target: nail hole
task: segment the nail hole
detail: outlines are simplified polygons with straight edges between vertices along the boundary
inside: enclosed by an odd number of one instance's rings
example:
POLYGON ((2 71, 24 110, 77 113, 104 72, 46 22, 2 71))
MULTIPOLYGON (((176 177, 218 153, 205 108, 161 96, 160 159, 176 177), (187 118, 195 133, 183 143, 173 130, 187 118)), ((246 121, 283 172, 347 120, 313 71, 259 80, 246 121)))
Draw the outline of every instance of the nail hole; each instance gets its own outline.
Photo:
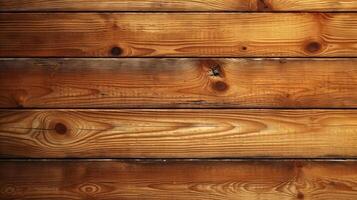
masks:
POLYGON ((60 123, 57 123, 54 128, 57 133, 60 134, 65 134, 67 132, 67 128, 64 124, 60 123))
POLYGON ((123 51, 122 50, 120 47, 113 47, 111 50, 111 54, 115 56, 120 56, 118 55, 122 54, 123 51))
POLYGON ((246 46, 242 46, 241 49, 241 50, 246 51, 247 49, 247 47, 246 46))

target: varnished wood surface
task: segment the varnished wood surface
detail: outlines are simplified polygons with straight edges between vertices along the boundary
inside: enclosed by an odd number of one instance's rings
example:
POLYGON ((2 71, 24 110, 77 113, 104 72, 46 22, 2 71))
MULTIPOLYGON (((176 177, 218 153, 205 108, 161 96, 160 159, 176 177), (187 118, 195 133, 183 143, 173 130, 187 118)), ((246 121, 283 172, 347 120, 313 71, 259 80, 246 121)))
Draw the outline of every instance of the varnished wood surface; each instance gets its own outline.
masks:
POLYGON ((330 161, 326 162, 310 161, 264 161, 260 162, 252 161, 207 161, 179 162, 175 161, 159 162, 87 161, 68 162, 52 161, 45 162, 39 161, 31 162, 0 162, 0 199, 63 199, 67 200, 86 199, 110 200, 115 199, 168 199, 185 200, 189 199, 196 200, 201 199, 224 200, 255 200, 259 199, 280 200, 355 200, 357 195, 357 162, 346 162, 330 161))
POLYGON ((341 11, 357 11, 357 1, 355 0, 257 0, 258 5, 257 9, 259 10, 274 11, 313 11, 317 12, 326 11, 330 11, 334 12, 341 11))
POLYGON ((0 18, 0 57, 121 57, 224 57, 316 57, 357 57, 357 13, 230 13, 94 13, 1 13, 0 18))
POLYGON ((335 11, 357 11, 357 1, 353 0, 168 0, 101 0, 30 0, 0 0, 0 11, 335 11))
POLYGON ((257 0, 168 0, 109 0, 56 0, 33 0, 29 1, 25 0, 2 0, 0 3, 0 11, 226 11, 235 10, 239 11, 254 10, 258 8, 257 0))
POLYGON ((357 59, 357 1, 351 0, 104 0, 0 0, 0 91, 0 199, 106 199, 181 199, 308 200, 357 200, 357 59), (282 57, 273 60, 267 57, 282 57), (158 158, 145 160, 139 158, 158 158), (200 158, 218 158, 213 160, 200 158))
POLYGON ((310 158, 319 157, 357 157, 357 112, 353 110, 259 110, 248 109, 238 110, 227 109, 203 110, 199 109, 189 110, 136 110, 87 110, 0 110, 0 156, 5 157, 15 157, 60 158, 64 157, 99 158, 172 158, 257 157, 310 158))
POLYGON ((357 59, 172 59, 121 59, 0 59, 0 108, 133 108, 177 108, 181 107, 242 108, 357 108, 357 59))

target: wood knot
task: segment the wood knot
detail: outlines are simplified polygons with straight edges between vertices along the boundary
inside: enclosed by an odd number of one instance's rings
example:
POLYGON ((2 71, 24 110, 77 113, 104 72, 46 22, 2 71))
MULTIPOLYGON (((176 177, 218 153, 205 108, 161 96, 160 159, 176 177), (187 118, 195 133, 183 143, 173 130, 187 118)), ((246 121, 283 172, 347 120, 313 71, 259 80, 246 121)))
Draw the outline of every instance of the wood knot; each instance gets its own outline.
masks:
POLYGON ((257 3, 257 10, 260 11, 271 11, 273 10, 272 7, 267 0, 258 0, 257 3))
POLYGON ((218 82, 214 82, 212 86, 214 90, 221 91, 226 91, 228 88, 228 86, 225 82, 221 81, 216 81, 218 82))
POLYGON ((313 41, 311 42, 309 42, 305 47, 305 51, 309 53, 317 53, 321 50, 322 46, 319 42, 313 41))
POLYGON ((218 77, 222 76, 222 71, 220 65, 217 64, 215 65, 212 67, 211 66, 210 75, 212 76, 216 76, 214 77, 220 76, 218 77))
POLYGON ((67 131, 67 127, 62 123, 56 123, 54 129, 58 134, 65 134, 67 131))
POLYGON ((16 191, 16 187, 12 185, 5 185, 5 186, 1 188, 1 194, 10 195, 14 194, 16 191))
POLYGON ((298 192, 297 197, 299 199, 304 199, 304 194, 302 192, 298 192))
POLYGON ((79 191, 83 192, 81 193, 92 194, 99 193, 101 190, 101 186, 98 185, 93 183, 86 183, 79 186, 79 191))
POLYGON ((123 52, 123 50, 119 47, 115 46, 114 48, 113 46, 110 52, 113 56, 118 56, 122 54, 123 52))

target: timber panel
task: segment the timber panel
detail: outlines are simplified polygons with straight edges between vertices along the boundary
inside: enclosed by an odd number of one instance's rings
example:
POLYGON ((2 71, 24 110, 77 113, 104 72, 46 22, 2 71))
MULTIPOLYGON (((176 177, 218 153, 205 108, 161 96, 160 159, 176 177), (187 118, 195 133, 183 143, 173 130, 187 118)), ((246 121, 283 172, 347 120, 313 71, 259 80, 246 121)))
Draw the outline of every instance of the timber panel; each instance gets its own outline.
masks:
POLYGON ((0 59, 0 108, 7 108, 156 108, 160 107, 171 108, 189 107, 208 108, 357 108, 357 59, 351 59, 0 59))
POLYGON ((0 162, 0 177, 1 199, 66 199, 70 200, 79 199, 171 199, 184 200, 188 199, 237 200, 273 199, 288 200, 296 199, 315 200, 334 200, 338 199, 349 200, 355 200, 357 193, 356 189, 357 181, 357 162, 336 162, 328 161, 324 162, 274 161, 232 161, 172 162, 150 162, 94 161, 64 162, 58 161, 38 162, 0 162))
POLYGON ((336 12, 337 11, 357 11, 357 2, 354 0, 310 0, 306 1, 302 0, 168 0, 110 0, 56 0, 0 0, 0 11, 54 11, 139 11, 218 11, 281 11, 317 11, 321 12, 330 11, 336 12))
POLYGON ((353 110, 255 110, 251 109, 243 110, 199 110, 142 110, 132 109, 130 110, 1 110, 0 115, 0 151, 2 157, 12 157, 61 158, 65 157, 110 158, 173 158, 256 157, 280 157, 284 158, 297 157, 303 158, 324 157, 356 157, 357 153, 357 113, 353 110))
POLYGON ((0 199, 106 199, 147 199, 292 200, 356 200, 357 194, 357 0, 45 0, 0 0, 0 199))
POLYGON ((250 14, 242 13, 190 13, 1 13, 0 18, 0 57, 226 57, 348 57, 357 56, 357 13, 256 13, 250 14))

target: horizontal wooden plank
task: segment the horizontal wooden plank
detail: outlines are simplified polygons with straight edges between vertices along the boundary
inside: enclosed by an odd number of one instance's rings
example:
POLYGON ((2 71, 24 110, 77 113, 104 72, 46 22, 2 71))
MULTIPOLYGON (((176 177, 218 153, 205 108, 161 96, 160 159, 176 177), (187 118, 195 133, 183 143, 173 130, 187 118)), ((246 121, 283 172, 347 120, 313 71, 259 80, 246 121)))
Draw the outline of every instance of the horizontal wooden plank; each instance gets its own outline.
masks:
POLYGON ((101 199, 105 200, 118 199, 174 199, 179 200, 194 199, 231 200, 235 199, 254 200, 258 199, 281 200, 303 199, 308 200, 334 200, 338 199, 353 200, 357 199, 357 163, 352 161, 346 162, 331 161, 327 162, 309 161, 263 161, 259 162, 253 161, 226 161, 216 162, 212 161, 190 162, 177 161, 161 162, 130 162, 116 161, 110 162, 88 161, 72 162, 58 161, 46 162, 39 161, 35 162, 0 162, 0 199, 65 199, 69 200, 80 199, 101 199))
POLYGON ((0 3, 0 11, 235 11, 235 10, 239 11, 256 10, 258 5, 257 0, 169 0, 171 1, 163 0, 87 0, 33 0, 29 1, 25 0, 2 0, 0 3))
POLYGON ((196 158, 235 157, 281 157, 285 158, 294 157, 312 158, 319 157, 357 157, 357 110, 351 110, 237 110, 227 109, 203 110, 199 109, 189 110, 127 110, 0 110, 0 157, 62 158, 67 157, 102 158, 196 158))
POLYGON ((334 12, 341 11, 357 11, 357 1, 353 0, 257 0, 257 8, 258 10, 279 11, 315 11, 319 12, 324 11, 330 11, 334 12))
POLYGON ((0 57, 119 57, 220 57, 224 56, 231 57, 352 57, 357 56, 357 13, 244 13, 101 13, 1 13, 0 18, 0 57))
POLYGON ((169 0, 171 1, 163 0, 88 0, 16 0, 0 0, 0 11, 335 11, 357 11, 357 2, 354 0, 310 0, 306 1, 298 0, 169 0))
POLYGON ((207 107, 248 108, 357 108, 357 59, 209 59, 152 59, 114 58, 112 59, 0 59, 0 108, 7 108, 149 108, 165 108, 192 107, 203 108, 207 107))

